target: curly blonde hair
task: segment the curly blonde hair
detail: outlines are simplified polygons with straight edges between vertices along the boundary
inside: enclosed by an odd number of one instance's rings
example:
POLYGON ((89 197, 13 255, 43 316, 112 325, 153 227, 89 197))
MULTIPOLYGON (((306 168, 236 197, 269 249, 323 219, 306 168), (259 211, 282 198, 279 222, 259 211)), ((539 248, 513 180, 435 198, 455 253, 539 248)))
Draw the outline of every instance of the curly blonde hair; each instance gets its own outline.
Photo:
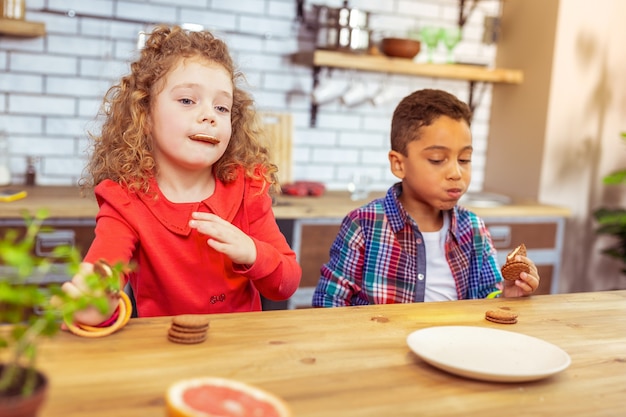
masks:
POLYGON ((178 26, 158 25, 148 38, 138 60, 132 63, 130 74, 126 75, 105 93, 100 112, 104 119, 100 134, 88 134, 92 140, 90 158, 80 182, 82 190, 91 189, 104 180, 109 179, 124 185, 131 191, 149 192, 149 180, 156 175, 158 168, 153 156, 153 145, 149 133, 148 124, 152 100, 158 92, 159 82, 170 72, 181 59, 200 57, 223 66, 232 75, 233 89, 233 103, 231 116, 232 134, 230 142, 223 156, 214 164, 213 171, 217 179, 227 183, 237 179, 237 169, 242 165, 246 176, 265 180, 274 192, 278 186, 277 167, 270 162, 267 148, 262 141, 263 132, 251 96, 237 85, 244 79, 243 74, 236 69, 226 44, 208 31, 187 31, 178 26))

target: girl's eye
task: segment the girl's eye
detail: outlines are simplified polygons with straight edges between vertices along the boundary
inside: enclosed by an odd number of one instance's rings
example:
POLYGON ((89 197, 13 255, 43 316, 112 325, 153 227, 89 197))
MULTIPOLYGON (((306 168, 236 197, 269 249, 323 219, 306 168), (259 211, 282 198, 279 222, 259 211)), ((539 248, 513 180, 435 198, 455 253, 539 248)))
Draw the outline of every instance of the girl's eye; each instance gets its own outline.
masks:
POLYGON ((219 112, 223 113, 227 113, 229 112, 229 108, 224 106, 216 106, 216 108, 219 112))
POLYGON ((443 161, 444 160, 430 159, 429 158, 429 162, 432 164, 433 164, 437 165, 442 163, 443 161))
POLYGON ((183 98, 178 101, 184 105, 189 105, 193 104, 193 100, 192 100, 188 98, 183 98))
POLYGON ((460 159, 459 162, 463 164, 467 164, 471 163, 471 159, 460 159))

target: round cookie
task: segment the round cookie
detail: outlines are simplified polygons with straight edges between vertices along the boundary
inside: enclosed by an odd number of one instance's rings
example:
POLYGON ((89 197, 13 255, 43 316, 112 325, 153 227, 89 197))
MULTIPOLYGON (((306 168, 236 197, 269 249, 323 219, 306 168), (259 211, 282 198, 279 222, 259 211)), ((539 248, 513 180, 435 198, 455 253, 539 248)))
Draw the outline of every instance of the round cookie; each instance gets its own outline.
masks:
POLYGON ((206 340, 207 335, 207 331, 209 327, 209 319, 207 315, 186 314, 186 315, 173 316, 170 328, 168 330, 168 340, 176 343, 187 344, 191 344, 200 343, 206 340))
POLYGON ((526 256, 527 256, 527 251, 525 246, 526 245, 522 243, 511 251, 507 256, 507 262, 510 261, 508 260, 513 261, 517 255, 526 256))
POLYGON ((517 323, 518 314, 514 312, 507 308, 500 308, 493 310, 488 310, 485 314, 485 319, 489 321, 501 324, 513 324, 517 323))
POLYGON ((170 328, 179 332, 186 333, 192 333, 205 332, 208 330, 209 326, 194 328, 188 328, 172 323, 170 327, 170 328))
POLYGON ((176 343, 189 344, 201 343, 205 340, 207 335, 206 331, 196 332, 198 333, 184 332, 179 332, 174 329, 170 328, 168 331, 168 339, 171 341, 176 343))
POLYGON ((530 266, 524 261, 516 261, 515 259, 517 255, 527 257, 527 251, 525 246, 522 242, 522 244, 515 248, 507 255, 506 262, 501 268, 501 272, 504 279, 514 281, 518 279, 521 272, 530 273, 530 266))
POLYGON ((501 268, 501 272, 504 279, 513 281, 520 278, 520 273, 523 272, 530 273, 530 268, 528 264, 524 262, 520 261, 513 262, 507 263, 501 268))
POLYGON ((181 328, 190 329, 204 329, 208 328, 210 320, 207 315, 193 314, 184 314, 172 317, 172 324, 177 326, 181 328))

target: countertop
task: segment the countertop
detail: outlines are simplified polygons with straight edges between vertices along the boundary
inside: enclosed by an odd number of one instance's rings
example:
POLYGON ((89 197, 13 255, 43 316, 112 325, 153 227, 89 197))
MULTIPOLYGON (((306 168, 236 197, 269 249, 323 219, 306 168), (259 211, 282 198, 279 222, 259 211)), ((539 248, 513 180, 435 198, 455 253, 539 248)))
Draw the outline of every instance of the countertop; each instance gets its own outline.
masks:
MULTIPOLYGON (((10 202, 0 202, 0 218, 22 218, 24 210, 32 214, 39 209, 44 208, 48 210, 48 218, 94 218, 98 210, 96 199, 92 196, 81 196, 80 188, 69 186, 37 186, 33 187, 11 186, 0 189, 22 189, 27 191, 27 198, 10 202)), ((327 191, 322 197, 294 197, 281 195, 277 197, 274 212, 277 219, 328 218, 342 218, 351 210, 377 197, 384 195, 384 191, 371 193, 367 200, 352 201, 348 192, 327 191)), ((533 202, 514 202, 513 204, 494 207, 480 207, 466 206, 483 218, 505 217, 570 217, 570 210, 564 207, 540 204, 533 202)))

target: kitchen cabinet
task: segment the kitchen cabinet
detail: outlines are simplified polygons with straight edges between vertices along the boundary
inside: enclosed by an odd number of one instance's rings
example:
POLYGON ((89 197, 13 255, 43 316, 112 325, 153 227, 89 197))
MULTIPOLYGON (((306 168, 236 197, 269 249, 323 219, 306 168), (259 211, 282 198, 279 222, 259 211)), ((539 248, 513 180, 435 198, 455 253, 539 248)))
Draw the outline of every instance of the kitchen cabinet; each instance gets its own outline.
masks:
POLYGON ((302 269, 302 276, 300 287, 287 303, 287 308, 291 309, 311 307, 312 296, 320 275, 320 267, 329 260, 329 250, 340 228, 342 218, 313 218, 311 219, 296 219, 293 223, 291 247, 296 252, 297 257, 302 269))
MULTIPOLYGON (((49 218, 45 220, 43 226, 36 236, 34 252, 33 254, 40 257, 51 257, 53 249, 61 245, 77 248, 83 257, 94 239, 95 218, 63 218, 49 218)), ((70 276, 67 269, 67 265, 61 262, 53 263, 51 270, 44 277, 34 277, 33 281, 42 285, 46 285, 52 283, 61 283, 67 281, 70 276)), ((24 234, 26 230, 25 220, 18 218, 0 218, 0 237, 4 236, 8 230, 15 230, 20 234, 24 234)), ((0 264, 0 271, 7 267, 0 264)))
POLYGON ((34 22, 15 19, 0 18, 0 35, 4 35, 27 38, 44 36, 46 34, 45 23, 39 22, 34 22))
MULTIPOLYGON (((319 74, 322 68, 330 68, 353 69, 362 71, 379 72, 427 77, 468 80, 470 91, 468 102, 473 111, 475 105, 473 95, 475 84, 481 82, 517 84, 523 83, 523 71, 514 69, 494 68, 487 68, 482 66, 465 64, 449 64, 417 63, 410 59, 389 57, 382 55, 357 54, 353 53, 327 50, 316 50, 309 53, 298 53, 293 56, 294 62, 313 67, 313 89, 319 82, 319 74)), ((318 107, 312 102, 310 112, 310 125, 315 127, 318 107)))

